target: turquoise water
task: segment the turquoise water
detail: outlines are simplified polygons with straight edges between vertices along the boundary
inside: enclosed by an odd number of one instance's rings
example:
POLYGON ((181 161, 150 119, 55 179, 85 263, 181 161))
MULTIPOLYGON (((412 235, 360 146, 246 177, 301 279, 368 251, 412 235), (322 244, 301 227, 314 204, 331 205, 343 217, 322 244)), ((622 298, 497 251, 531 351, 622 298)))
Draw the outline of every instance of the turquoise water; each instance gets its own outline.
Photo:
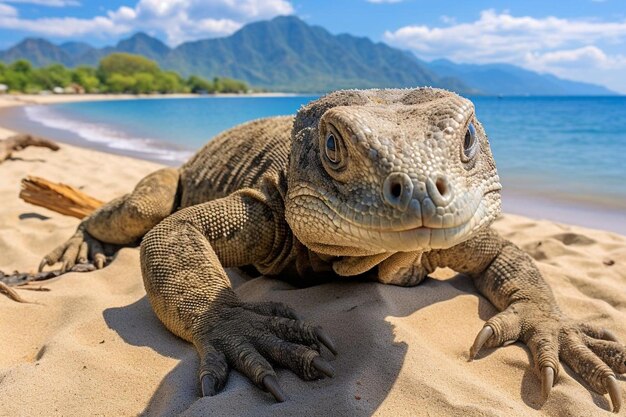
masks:
MULTIPOLYGON (((473 97, 478 117, 488 132, 505 189, 561 197, 566 200, 596 201, 621 209, 626 209, 626 97, 473 97)), ((70 132, 81 139, 105 147, 175 164, 183 160, 218 132, 242 122, 261 117, 295 113, 301 105, 316 97, 310 96, 288 97, 247 97, 135 100, 61 104, 26 108, 26 115, 53 130, 70 132)))

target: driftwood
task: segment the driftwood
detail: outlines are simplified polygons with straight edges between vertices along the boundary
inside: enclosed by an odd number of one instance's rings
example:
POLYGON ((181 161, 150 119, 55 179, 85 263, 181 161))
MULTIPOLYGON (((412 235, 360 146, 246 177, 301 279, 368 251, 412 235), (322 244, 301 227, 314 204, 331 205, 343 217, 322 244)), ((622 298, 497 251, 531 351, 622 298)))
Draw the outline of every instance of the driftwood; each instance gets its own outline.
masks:
POLYGON ((89 214, 105 203, 90 196, 71 186, 60 183, 55 183, 39 177, 29 176, 21 181, 22 188, 19 195, 26 202, 52 210, 62 214, 72 216, 81 219, 89 214))
POLYGON ((16 271, 9 275, 7 275, 0 271, 0 293, 5 295, 12 300, 21 303, 29 303, 24 299, 12 287, 26 286, 31 282, 47 280, 56 277, 60 275, 60 271, 48 271, 34 274, 28 273, 21 273, 16 271))
POLYGON ((59 150, 59 146, 53 142, 43 138, 26 134, 19 134, 10 137, 4 140, 0 140, 0 163, 5 160, 10 159, 14 151, 19 151, 29 146, 45 147, 55 151, 59 150))
MULTIPOLYGON (((14 288, 23 290, 42 291, 49 291, 49 289, 40 286, 36 287, 31 284, 38 283, 55 278, 63 274, 59 269, 52 271, 44 271, 36 273, 22 272, 15 271, 11 274, 6 274, 0 271, 0 294, 3 294, 14 301, 22 303, 29 303, 25 299, 20 296, 14 288)), ((77 264, 68 272, 89 272, 96 269, 94 265, 87 263, 77 264)))
MULTIPOLYGON (((25 201, 63 214, 81 218, 85 217, 103 204, 100 200, 94 198, 71 186, 59 183, 55 183, 39 177, 30 176, 22 180, 22 189, 19 196, 25 201)), ((18 294, 15 288, 20 289, 39 291, 49 291, 45 288, 30 286, 32 284, 58 277, 64 273, 59 270, 34 273, 16 271, 11 274, 6 274, 0 271, 0 293, 5 295, 14 301, 24 303, 29 303, 18 294)), ((49 147, 54 150, 59 149, 56 145, 49 141, 38 142, 37 139, 29 136, 29 140, 23 141, 18 145, 19 149, 32 145, 49 147)), ((86 272, 96 270, 95 265, 88 263, 78 263, 69 272, 86 272)), ((14 146, 11 150, 17 150, 14 146)))
POLYGON ((0 294, 4 294, 5 295, 12 300, 21 303, 29 303, 24 299, 13 289, 6 284, 1 281, 0 282, 0 294))

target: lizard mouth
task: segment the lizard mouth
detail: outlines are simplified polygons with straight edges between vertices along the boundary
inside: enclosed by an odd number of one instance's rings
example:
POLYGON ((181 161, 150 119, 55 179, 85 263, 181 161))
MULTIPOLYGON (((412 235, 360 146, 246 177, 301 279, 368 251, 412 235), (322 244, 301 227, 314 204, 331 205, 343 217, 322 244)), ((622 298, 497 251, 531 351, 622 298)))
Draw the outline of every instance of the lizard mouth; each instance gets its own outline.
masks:
MULTIPOLYGON (((408 216, 404 219, 395 219, 391 221, 380 216, 362 216, 348 209, 341 209, 342 205, 327 196, 319 195, 314 191, 307 189, 301 189, 296 193, 292 194, 290 198, 306 200, 306 206, 313 205, 325 213, 325 217, 330 219, 336 231, 336 241, 342 240, 341 246, 366 248, 372 251, 389 251, 400 252, 435 249, 445 249, 456 245, 471 237, 473 231, 494 219, 490 213, 487 195, 499 191, 499 188, 485 191, 478 190, 463 200, 463 204, 457 215, 444 226, 443 218, 439 221, 424 221, 423 217, 408 216)), ((324 245, 332 244, 336 242, 316 242, 324 245)))

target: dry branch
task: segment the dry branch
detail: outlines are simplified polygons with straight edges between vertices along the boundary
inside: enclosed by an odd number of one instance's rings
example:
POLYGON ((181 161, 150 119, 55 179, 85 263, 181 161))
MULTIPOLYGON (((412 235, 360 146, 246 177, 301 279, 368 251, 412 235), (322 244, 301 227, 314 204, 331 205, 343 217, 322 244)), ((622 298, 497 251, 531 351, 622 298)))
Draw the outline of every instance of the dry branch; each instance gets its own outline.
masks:
POLYGON ((45 147, 55 151, 59 150, 59 146, 53 142, 43 138, 26 134, 19 134, 10 137, 4 140, 0 140, 0 163, 5 160, 11 158, 13 152, 21 150, 29 146, 45 147))
POLYGON ((90 196, 71 186, 64 184, 51 182, 43 178, 32 176, 23 179, 21 183, 22 187, 19 197, 29 203, 46 208, 59 213, 72 216, 81 219, 88 215, 103 204, 103 202, 90 196))
POLYGON ((27 303, 27 301, 22 298, 15 290, 11 288, 1 281, 0 282, 0 294, 4 294, 5 295, 12 300, 21 303, 27 303))

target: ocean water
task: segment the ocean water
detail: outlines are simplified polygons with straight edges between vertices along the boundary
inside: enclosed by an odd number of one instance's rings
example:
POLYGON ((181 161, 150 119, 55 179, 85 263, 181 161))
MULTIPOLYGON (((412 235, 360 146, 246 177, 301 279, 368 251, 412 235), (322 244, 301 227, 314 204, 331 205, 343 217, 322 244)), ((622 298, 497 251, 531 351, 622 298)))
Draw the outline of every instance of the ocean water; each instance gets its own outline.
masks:
MULTIPOLYGON (((626 212, 626 97, 471 97, 475 104, 477 115, 487 130, 505 190, 522 195, 542 196, 567 202, 601 205, 626 212)), ((19 110, 23 115, 13 114, 14 121, 22 117, 35 132, 57 139, 88 143, 94 147, 156 160, 175 165, 183 161, 220 131, 249 120, 267 116, 292 114, 315 96, 290 96, 285 97, 208 97, 184 99, 160 99, 90 102, 28 107, 19 110)))

